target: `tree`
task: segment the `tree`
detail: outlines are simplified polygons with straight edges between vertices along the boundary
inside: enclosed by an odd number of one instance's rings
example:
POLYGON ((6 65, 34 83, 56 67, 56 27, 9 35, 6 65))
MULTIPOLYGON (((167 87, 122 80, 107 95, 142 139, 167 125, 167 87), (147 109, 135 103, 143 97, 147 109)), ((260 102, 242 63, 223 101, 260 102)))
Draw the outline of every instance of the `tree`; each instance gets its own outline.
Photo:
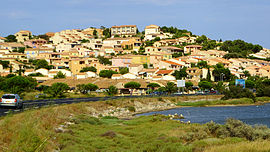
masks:
POLYGON ((47 61, 43 59, 41 60, 34 60, 33 63, 36 67, 36 69, 44 68, 49 70, 52 69, 52 66, 49 66, 47 61))
POLYGON ((87 71, 97 72, 97 69, 95 67, 91 66, 92 67, 85 67, 81 70, 79 71, 82 72, 89 72, 87 71))
POLYGON ((4 61, 0 60, 0 64, 2 65, 4 69, 9 67, 9 63, 11 62, 7 61, 4 61))
POLYGON ((98 56, 97 58, 98 58, 100 63, 106 65, 111 65, 112 63, 109 59, 102 56, 98 56))
POLYGON ((165 87, 165 88, 169 95, 170 94, 176 92, 177 90, 176 84, 172 82, 168 82, 166 86, 165 87))
POLYGON ((106 38, 104 39, 109 38, 111 37, 111 33, 110 28, 105 28, 104 27, 103 34, 105 37, 106 38))
POLYGON ((141 84, 137 82, 131 81, 133 82, 129 82, 124 85, 125 88, 136 89, 140 88, 141 84))
POLYGON ((91 83, 88 83, 86 86, 89 91, 95 91, 100 88, 96 85, 91 83))
POLYGON ((243 86, 237 86, 233 85, 228 88, 230 89, 226 89, 224 92, 224 97, 222 97, 222 99, 227 100, 227 99, 242 98, 246 97, 247 98, 251 98, 255 103, 256 101, 255 96, 249 89, 245 88, 241 87, 243 86))
POLYGON ((109 86, 108 91, 107 89, 107 93, 109 96, 113 96, 117 94, 118 93, 118 89, 114 86, 109 86))
POLYGON ((1 89, 7 92, 16 93, 16 94, 20 94, 26 91, 29 91, 33 89, 37 86, 37 83, 35 79, 28 77, 18 76, 15 76, 8 78, 1 82, 1 89))
MULTIPOLYGON (((230 53, 234 53, 240 54, 239 56, 243 57, 247 57, 247 55, 252 53, 256 53, 263 49, 263 47, 259 45, 253 45, 252 43, 248 43, 242 40, 236 40, 232 41, 226 41, 221 44, 220 49, 224 51, 228 51, 230 53)), ((224 57, 228 58, 230 56, 228 55, 224 57)), ((237 54, 233 54, 235 55, 237 54)))
POLYGON ((128 73, 129 72, 129 68, 125 67, 121 68, 120 69, 120 74, 123 74, 121 75, 128 73))
POLYGON ((93 32, 93 35, 96 37, 94 38, 98 38, 98 34, 96 28, 93 32))
POLYGON ((189 94, 189 90, 192 90, 193 84, 192 82, 185 82, 185 86, 188 91, 189 94))
POLYGON ((50 38, 48 35, 44 34, 40 35, 38 35, 37 38, 39 38, 49 41, 49 37, 50 38))
POLYGON ((206 77, 207 81, 211 82, 209 81, 211 81, 211 76, 210 69, 208 67, 207 79, 206 77))
POLYGON ((245 76, 246 77, 250 77, 251 76, 249 72, 249 71, 246 70, 244 71, 243 72, 245 76))
POLYGON ((9 36, 5 37, 6 38, 5 42, 17 42, 16 36, 12 35, 7 35, 9 36))
POLYGON ((137 82, 132 81, 127 83, 123 86, 126 88, 128 88, 132 89, 131 94, 132 96, 133 89, 137 89, 140 88, 141 84, 137 82))
POLYGON ((207 61, 199 61, 197 64, 197 65, 200 69, 205 68, 209 68, 208 63, 207 65, 207 61))
POLYGON ((68 90, 69 90, 69 86, 65 83, 53 83, 55 84, 51 84, 53 85, 49 87, 45 92, 49 94, 53 97, 63 97, 65 92, 68 90))
POLYGON ((118 74, 118 72, 110 70, 101 70, 99 74, 100 78, 101 77, 111 78, 113 74, 118 74))
POLYGON ((213 88, 219 92, 222 93, 225 91, 225 86, 224 86, 222 81, 217 82, 216 84, 214 84, 213 88))
POLYGON ((263 86, 259 88, 256 90, 256 96, 261 97, 265 96, 270 97, 270 86, 263 86))
POLYGON ((246 88, 248 88, 253 89, 255 86, 255 82, 251 80, 246 80, 245 83, 246 88))
POLYGON ((200 83, 198 84, 201 89, 206 90, 206 89, 210 90, 213 86, 214 85, 210 82, 206 81, 200 81, 202 82, 198 82, 200 83))
POLYGON ((98 88, 98 86, 94 84, 90 83, 86 84, 80 84, 76 86, 78 91, 79 91, 83 94, 86 94, 91 91, 96 91, 98 88))
POLYGON ((161 86, 160 85, 156 83, 150 83, 146 86, 152 89, 152 90, 156 90, 154 89, 161 86))
POLYGON ((34 77, 43 77, 44 75, 38 72, 39 73, 32 73, 27 76, 34 77))
POLYGON ((80 39, 81 43, 89 43, 90 41, 86 39, 82 39, 81 41, 80 39))
POLYGON ((186 69, 188 68, 185 67, 183 68, 178 71, 176 70, 172 75, 176 77, 177 80, 187 77, 188 73, 187 75, 186 69))
POLYGON ((217 81, 230 80, 231 78, 231 73, 229 69, 228 68, 224 68, 223 64, 219 63, 218 64, 214 66, 214 69, 212 73, 215 78, 215 81, 217 81))
POLYGON ((173 58, 177 58, 183 56, 183 53, 181 52, 177 52, 179 53, 173 53, 172 56, 173 58))
POLYGON ((65 74, 63 74, 60 70, 57 74, 57 75, 54 76, 54 79, 61 79, 66 78, 65 74))
POLYGON ((208 38, 204 35, 201 36, 196 39, 196 42, 200 44, 203 43, 207 42, 208 38))

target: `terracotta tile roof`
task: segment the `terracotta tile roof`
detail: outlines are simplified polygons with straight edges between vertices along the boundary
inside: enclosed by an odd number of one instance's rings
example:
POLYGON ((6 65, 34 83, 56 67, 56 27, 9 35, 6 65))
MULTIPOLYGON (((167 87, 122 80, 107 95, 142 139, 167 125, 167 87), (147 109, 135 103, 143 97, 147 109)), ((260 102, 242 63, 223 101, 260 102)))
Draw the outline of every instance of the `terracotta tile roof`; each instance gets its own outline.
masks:
POLYGON ((184 47, 197 47, 202 48, 202 46, 200 45, 188 45, 184 47))
POLYGON ((173 72, 173 70, 159 70, 159 71, 155 73, 157 74, 169 74, 173 72))
POLYGON ((26 69, 25 72, 34 72, 36 70, 32 69, 26 69))
POLYGON ((177 62, 167 61, 162 61, 173 65, 185 66, 183 64, 175 63, 177 62))
POLYGON ((113 74, 112 77, 119 77, 123 75, 120 74, 113 74))
POLYGON ((154 28, 155 29, 160 27, 158 25, 154 25, 152 24, 150 25, 145 27, 145 29, 150 29, 154 28))
POLYGON ((5 38, 0 36, 0 39, 5 40, 7 39, 5 38))
POLYGON ((121 25, 119 26, 113 26, 110 28, 114 28, 127 27, 136 27, 136 25, 121 25))

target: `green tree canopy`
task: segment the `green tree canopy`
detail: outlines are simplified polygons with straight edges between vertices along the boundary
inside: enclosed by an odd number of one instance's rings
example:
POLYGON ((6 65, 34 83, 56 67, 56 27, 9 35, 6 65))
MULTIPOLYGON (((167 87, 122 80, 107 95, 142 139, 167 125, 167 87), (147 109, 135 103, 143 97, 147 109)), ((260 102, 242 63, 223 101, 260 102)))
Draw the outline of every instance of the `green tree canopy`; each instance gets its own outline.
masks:
POLYGON ((218 64, 214 66, 214 69, 212 73, 215 78, 215 81, 228 80, 232 79, 231 78, 231 73, 229 69, 224 67, 223 64, 219 63, 218 64))
POLYGON ((5 42, 17 42, 16 36, 12 35, 7 35, 9 36, 5 37, 6 38, 5 42))
POLYGON ((80 84, 76 86, 78 91, 79 91, 83 94, 86 94, 91 91, 96 91, 99 87, 97 85, 90 83, 86 84, 80 84))
POLYGON ((150 83, 146 86, 152 89, 153 90, 158 87, 159 87, 161 86, 157 83, 150 83))
POLYGON ((52 69, 53 66, 49 66, 48 62, 46 60, 42 59, 43 60, 33 60, 33 64, 34 64, 36 69, 44 68, 49 70, 52 69))
POLYGON ((252 53, 256 53, 263 49, 263 47, 259 45, 253 45, 252 43, 248 43, 242 40, 236 40, 232 41, 226 41, 223 43, 221 45, 220 49, 224 51, 228 51, 230 53, 237 53, 241 54, 241 56, 247 57, 248 54, 252 53))
POLYGON ((16 76, 15 76, 8 78, 4 79, 3 78, 1 82, 0 80, 0 86, 1 90, 3 90, 7 92, 13 93, 20 94, 26 91, 29 91, 33 89, 37 86, 37 84, 36 80, 30 77, 16 76))
POLYGON ((99 74, 100 77, 111 78, 113 74, 118 74, 118 72, 110 70, 101 70, 99 74))
POLYGON ((171 75, 175 76, 175 77, 177 80, 187 77, 187 75, 188 75, 186 71, 188 69, 185 67, 183 68, 178 71, 177 70, 171 75))
POLYGON ((117 94, 118 93, 118 89, 114 86, 109 86, 108 91, 107 89, 107 93, 109 96, 113 96, 117 94))
POLYGON ((97 58, 98 58, 100 63, 106 65, 111 65, 112 63, 109 59, 102 56, 98 56, 97 58))
POLYGON ((121 68, 120 69, 120 74, 123 74, 121 75, 128 73, 129 72, 129 68, 125 67, 121 68))
POLYGON ((141 84, 137 82, 132 81, 127 83, 124 85, 125 88, 136 89, 140 88, 141 84))
POLYGON ((61 79, 66 78, 66 75, 64 74, 60 71, 57 73, 58 74, 54 76, 54 79, 61 79))
POLYGON ((9 67, 9 63, 11 62, 7 61, 4 61, 0 60, 0 64, 2 65, 4 69, 9 67))
POLYGON ((193 86, 193 83, 191 82, 185 82, 185 87, 187 87, 188 88, 193 86))
POLYGON ((177 90, 176 84, 172 82, 168 82, 166 86, 165 85, 166 93, 167 91, 169 95, 170 94, 176 92, 177 90))
POLYGON ((63 97, 65 92, 68 90, 69 90, 69 86, 65 83, 53 83, 55 84, 51 84, 53 85, 51 86, 44 92, 49 94, 53 97, 63 97))
POLYGON ((103 34, 105 37, 106 38, 110 38, 111 37, 111 33, 110 28, 104 28, 103 33, 103 34))
POLYGON ((196 42, 200 44, 204 43, 208 41, 208 38, 204 35, 201 36, 196 39, 196 42))
POLYGON ((200 83, 198 84, 201 89, 206 90, 206 89, 211 90, 209 89, 213 88, 213 84, 211 82, 205 81, 200 81, 202 82, 198 82, 200 83))
POLYGON ((197 64, 197 65, 200 69, 205 68, 209 68, 208 63, 207 65, 207 61, 199 61, 197 64))
POLYGON ((97 72, 97 69, 95 67, 91 66, 92 67, 85 67, 81 70, 79 71, 82 72, 89 72, 87 71, 97 72))
POLYGON ((221 98, 226 100, 229 99, 240 98, 244 98, 244 97, 253 99, 254 103, 255 101, 255 95, 250 91, 248 90, 250 89, 244 88, 246 89, 242 88, 244 87, 238 86, 233 85, 228 88, 230 89, 226 89, 224 92, 224 96, 225 97, 221 98))

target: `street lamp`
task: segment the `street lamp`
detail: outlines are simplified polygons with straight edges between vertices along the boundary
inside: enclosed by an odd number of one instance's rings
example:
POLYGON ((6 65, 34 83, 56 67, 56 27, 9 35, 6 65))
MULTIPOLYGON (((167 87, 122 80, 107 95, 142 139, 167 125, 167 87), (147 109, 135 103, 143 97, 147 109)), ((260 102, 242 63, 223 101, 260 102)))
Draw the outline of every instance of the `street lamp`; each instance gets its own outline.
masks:
POLYGON ((222 82, 225 75, 224 73, 221 73, 220 78, 220 79, 222 82))

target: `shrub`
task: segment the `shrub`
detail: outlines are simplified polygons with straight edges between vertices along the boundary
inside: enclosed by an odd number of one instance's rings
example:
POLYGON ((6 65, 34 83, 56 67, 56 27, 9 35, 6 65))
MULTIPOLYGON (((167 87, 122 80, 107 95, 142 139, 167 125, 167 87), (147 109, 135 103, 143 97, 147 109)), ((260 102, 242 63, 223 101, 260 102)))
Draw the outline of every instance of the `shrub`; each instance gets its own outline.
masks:
POLYGON ((210 122, 206 124, 208 130, 211 135, 212 133, 212 135, 220 138, 233 137, 243 138, 247 140, 252 141, 258 139, 270 139, 270 129, 265 126, 255 126, 253 127, 242 122, 243 121, 233 119, 229 118, 231 119, 227 119, 225 125, 220 125, 213 122, 210 122))
POLYGON ((134 112, 136 111, 135 107, 131 106, 129 106, 128 109, 129 111, 134 112))

